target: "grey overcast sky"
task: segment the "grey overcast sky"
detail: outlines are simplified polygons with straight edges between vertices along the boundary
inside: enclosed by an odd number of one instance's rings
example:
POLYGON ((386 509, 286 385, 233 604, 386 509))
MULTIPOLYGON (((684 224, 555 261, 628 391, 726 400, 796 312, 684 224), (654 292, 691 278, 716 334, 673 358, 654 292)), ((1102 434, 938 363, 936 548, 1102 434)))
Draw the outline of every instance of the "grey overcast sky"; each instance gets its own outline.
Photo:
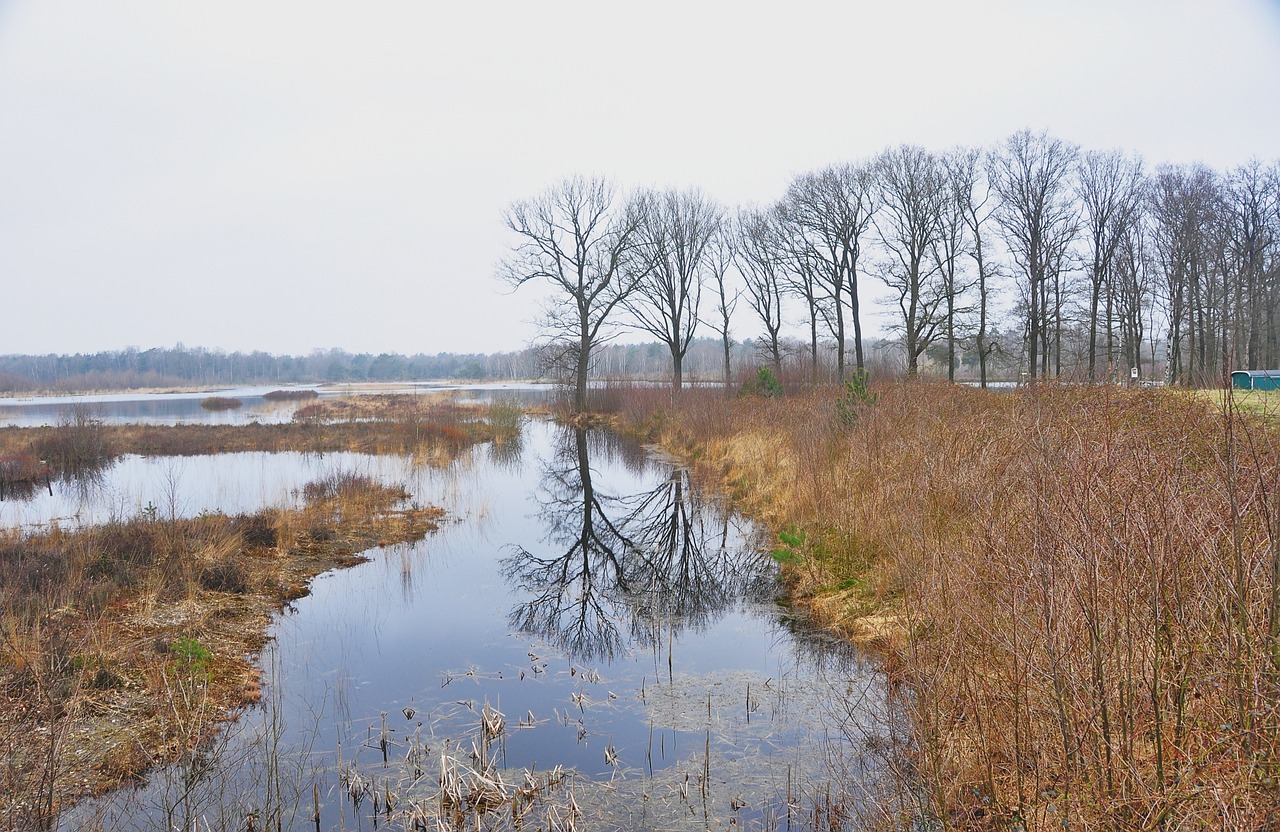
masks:
POLYGON ((1223 169, 1253 158, 1280 158, 1280 0, 797 0, 769 3, 715 0, 476 2, 273 0, 0 0, 0 353, 70 352, 175 345, 299 354, 321 346, 375 352, 499 351, 520 348, 533 336, 534 294, 503 295, 493 270, 512 242, 501 222, 503 207, 573 172, 605 174, 622 186, 696 186, 728 204, 772 201, 795 173, 909 142, 940 150, 957 143, 988 144, 1026 126, 1091 147, 1141 152, 1150 163, 1199 161, 1223 169))

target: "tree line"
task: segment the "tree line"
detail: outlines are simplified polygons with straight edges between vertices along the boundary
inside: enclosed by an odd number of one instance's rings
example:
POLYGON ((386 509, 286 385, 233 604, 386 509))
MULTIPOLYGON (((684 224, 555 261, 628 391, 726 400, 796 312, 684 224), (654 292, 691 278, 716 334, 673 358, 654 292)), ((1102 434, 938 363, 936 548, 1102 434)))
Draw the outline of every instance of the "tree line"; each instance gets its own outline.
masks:
POLYGON ((389 353, 352 353, 337 349, 317 350, 303 356, 275 355, 263 352, 231 352, 179 345, 171 348, 127 349, 74 355, 0 355, 0 391, 66 390, 73 391, 146 387, 263 385, 355 381, 404 381, 420 379, 506 380, 535 378, 542 362, 534 350, 487 354, 465 354, 449 353, 405 355, 389 353))
MULTIPOLYGON (((80 354, 0 355, 0 392, 12 393, 46 391, 82 392, 91 390, 157 388, 194 385, 212 386, 299 384, 334 382, 389 382, 431 379, 463 381, 521 381, 542 379, 550 362, 541 347, 487 354, 442 352, 437 354, 353 353, 338 349, 316 350, 301 356, 271 354, 259 351, 231 352, 179 345, 171 348, 136 348, 80 354)), ((596 379, 627 378, 661 379, 669 372, 666 347, 656 342, 606 344, 598 348, 592 374, 596 379)), ((690 343, 685 366, 700 379, 717 378, 722 364, 722 345, 718 339, 698 337, 690 343)), ((734 341, 731 350, 735 366, 747 366, 754 358, 754 346, 734 341)), ((790 352, 800 352, 794 342, 790 352)))
POLYGON ((974 363, 979 382, 986 385, 993 360, 1033 377, 1115 381, 1142 367, 1142 376, 1177 384, 1216 384, 1233 369, 1280 368, 1280 162, 1253 161, 1224 172, 1198 164, 1146 166, 1140 156, 1120 150, 1092 151, 1045 133, 1022 130, 989 147, 961 147, 938 153, 912 144, 892 147, 871 158, 798 174, 773 204, 727 208, 696 189, 621 191, 607 179, 573 176, 507 208, 506 224, 517 238, 498 275, 514 288, 537 281, 554 287, 540 324, 546 353, 576 380, 576 403, 585 408, 586 385, 597 349, 621 327, 645 332, 667 348, 673 389, 682 387, 685 354, 702 326, 716 333, 723 346, 724 380, 731 382, 732 321, 749 317, 760 354, 780 373, 790 326, 804 327, 813 381, 830 365, 838 378, 867 369, 866 327, 870 315, 886 319, 908 378, 931 368, 953 380, 962 361, 974 363))

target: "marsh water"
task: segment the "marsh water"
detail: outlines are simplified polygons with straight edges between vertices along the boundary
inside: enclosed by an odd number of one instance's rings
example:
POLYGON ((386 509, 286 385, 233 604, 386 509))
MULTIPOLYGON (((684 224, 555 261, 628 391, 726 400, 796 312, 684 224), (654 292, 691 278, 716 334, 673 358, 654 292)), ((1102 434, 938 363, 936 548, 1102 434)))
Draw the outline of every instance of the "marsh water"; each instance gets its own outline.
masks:
MULTIPOLYGON (((519 440, 477 447, 447 468, 416 468, 406 459, 213 456, 175 491, 193 506, 210 504, 189 488, 224 464, 284 483, 312 476, 308 465, 345 466, 403 481, 416 502, 441 505, 450 515, 440 531, 417 543, 372 550, 367 564, 321 576, 275 623, 263 656, 264 696, 195 754, 152 772, 146 782, 82 804, 61 817, 58 829, 277 829, 544 828, 587 829, 840 828, 877 805, 895 743, 890 696, 874 664, 850 647, 820 635, 777 603, 777 571, 758 529, 662 455, 614 436, 528 421, 519 440)), ((291 485, 254 492, 269 504, 291 485)))
MULTIPOLYGON (((0 397, 0 426, 32 427, 57 424, 71 405, 86 407, 95 418, 107 424, 235 424, 289 422, 298 408, 310 403, 310 399, 278 401, 265 397, 277 387, 235 387, 215 391, 148 393, 132 392, 88 395, 0 397), (223 410, 210 410, 201 405, 202 400, 214 396, 239 400, 241 407, 223 410)), ((371 389, 335 385, 313 388, 321 398, 365 393, 373 395, 386 393, 425 394, 446 392, 481 401, 495 397, 519 396, 522 400, 539 401, 553 394, 551 385, 531 383, 496 383, 454 384, 432 381, 371 389)))

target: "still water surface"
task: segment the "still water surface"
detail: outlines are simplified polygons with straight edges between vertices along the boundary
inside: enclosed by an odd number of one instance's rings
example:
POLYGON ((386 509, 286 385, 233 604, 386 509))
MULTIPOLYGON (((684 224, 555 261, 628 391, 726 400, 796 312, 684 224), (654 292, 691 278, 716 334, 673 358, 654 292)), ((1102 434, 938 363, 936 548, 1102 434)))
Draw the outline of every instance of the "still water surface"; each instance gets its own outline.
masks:
MULTIPOLYGON (((265 698, 199 754, 155 773, 147 785, 84 804, 63 816, 59 829, 246 829, 248 816, 258 828, 315 829, 314 806, 318 797, 322 829, 413 828, 412 810, 437 828, 442 776, 499 778, 504 784, 540 783, 543 798, 527 828, 629 829, 796 828, 832 824, 824 810, 866 808, 883 783, 883 752, 890 747, 889 701, 880 673, 859 653, 814 634, 775 604, 776 571, 754 526, 691 482, 689 474, 616 437, 533 422, 519 442, 478 448, 448 469, 401 469, 417 501, 444 506, 452 518, 439 532, 418 543, 375 550, 370 563, 322 576, 272 627, 273 644, 261 660, 268 679, 265 698), (488 738, 482 727, 486 706, 505 716, 503 730, 488 738), (374 815, 388 789, 395 795, 391 815, 374 815), (558 765, 572 774, 546 782, 558 765)), ((467 828, 511 828, 510 806, 464 817, 467 828)))
MULTIPOLYGON (((128 392, 87 395, 0 397, 0 426, 35 427, 58 424, 71 406, 87 407, 92 415, 107 424, 220 424, 277 423, 290 421, 298 408, 315 400, 271 401, 263 397, 274 387, 239 387, 213 391, 153 393, 128 392), (241 400, 242 406, 234 409, 215 411, 203 409, 199 402, 214 395, 241 400)), ((551 385, 528 383, 496 383, 452 384, 445 382, 419 382, 384 388, 349 387, 338 385, 315 388, 322 398, 367 393, 371 395, 393 393, 429 394, 443 392, 478 400, 515 396, 528 401, 543 399, 551 395, 551 385)))

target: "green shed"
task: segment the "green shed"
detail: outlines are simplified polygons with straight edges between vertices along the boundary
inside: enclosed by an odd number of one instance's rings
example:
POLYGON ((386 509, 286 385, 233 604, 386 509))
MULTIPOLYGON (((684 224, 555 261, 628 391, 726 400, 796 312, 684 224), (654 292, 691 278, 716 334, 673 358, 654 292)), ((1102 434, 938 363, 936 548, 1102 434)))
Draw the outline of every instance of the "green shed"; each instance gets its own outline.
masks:
POLYGON ((1244 370, 1232 372, 1232 389, 1249 390, 1280 390, 1280 370, 1244 370))

